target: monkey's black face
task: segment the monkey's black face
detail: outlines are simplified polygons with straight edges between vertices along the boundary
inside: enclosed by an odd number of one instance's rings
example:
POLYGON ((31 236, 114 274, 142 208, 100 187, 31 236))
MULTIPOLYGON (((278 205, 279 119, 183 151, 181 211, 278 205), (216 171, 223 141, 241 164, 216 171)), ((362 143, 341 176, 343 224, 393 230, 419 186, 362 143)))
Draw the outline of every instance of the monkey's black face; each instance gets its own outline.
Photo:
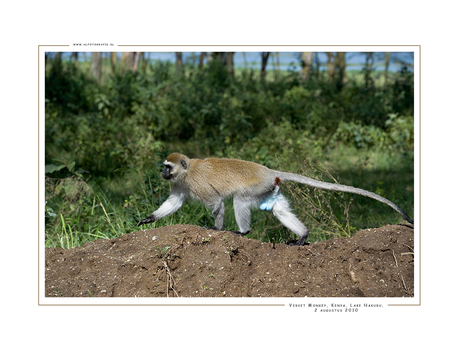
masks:
POLYGON ((174 176, 171 173, 172 167, 169 165, 165 165, 163 170, 162 173, 163 178, 167 180, 169 180, 174 176))

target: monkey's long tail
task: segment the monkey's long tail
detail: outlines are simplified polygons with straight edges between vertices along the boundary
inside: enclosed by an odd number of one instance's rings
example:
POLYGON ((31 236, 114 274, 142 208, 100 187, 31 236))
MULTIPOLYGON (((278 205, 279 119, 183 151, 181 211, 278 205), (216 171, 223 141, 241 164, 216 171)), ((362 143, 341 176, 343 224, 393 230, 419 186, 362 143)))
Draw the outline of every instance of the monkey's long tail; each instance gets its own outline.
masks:
POLYGON ((277 176, 283 180, 292 181, 304 184, 309 186, 326 190, 338 191, 345 192, 353 193, 369 197, 379 201, 386 204, 391 207, 404 217, 409 223, 413 224, 414 222, 402 209, 395 204, 389 200, 381 196, 371 192, 355 187, 338 184, 324 182, 312 179, 301 175, 290 173, 277 171, 277 176))

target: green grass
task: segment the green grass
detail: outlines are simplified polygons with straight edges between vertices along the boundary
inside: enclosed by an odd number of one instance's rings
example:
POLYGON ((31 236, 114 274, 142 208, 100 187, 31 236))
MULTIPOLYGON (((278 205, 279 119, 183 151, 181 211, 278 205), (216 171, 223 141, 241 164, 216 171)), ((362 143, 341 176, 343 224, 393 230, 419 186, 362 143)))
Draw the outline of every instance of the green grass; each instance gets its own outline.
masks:
MULTIPOLYGON (((371 191, 392 201, 398 205, 412 218, 414 214, 414 164, 413 159, 392 154, 388 152, 369 150, 358 150, 354 148, 345 148, 341 147, 331 152, 329 156, 330 160, 328 164, 340 178, 340 183, 350 185, 371 191)), ((353 195, 353 200, 350 210, 350 221, 360 228, 375 227, 391 223, 402 223, 406 220, 390 207, 372 199, 363 196, 353 195)))

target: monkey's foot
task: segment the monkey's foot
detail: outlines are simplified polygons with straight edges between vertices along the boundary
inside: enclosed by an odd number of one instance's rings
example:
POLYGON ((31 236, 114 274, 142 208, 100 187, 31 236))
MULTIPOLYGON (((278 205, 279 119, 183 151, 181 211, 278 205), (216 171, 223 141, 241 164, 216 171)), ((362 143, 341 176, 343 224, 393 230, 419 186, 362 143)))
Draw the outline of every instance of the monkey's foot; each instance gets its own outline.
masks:
POLYGON ((150 216, 138 222, 137 226, 141 226, 139 225, 150 223, 155 222, 155 217, 152 215, 150 215, 150 216))
POLYGON ((249 231, 242 233, 244 232, 236 231, 228 231, 234 234, 239 236, 243 236, 249 233, 249 231))
POLYGON ((212 230, 221 231, 221 229, 219 229, 216 227, 201 227, 204 229, 208 230, 212 230))
POLYGON ((308 237, 308 233, 307 235, 305 235, 301 237, 296 241, 292 243, 289 243, 289 246, 301 246, 305 245, 307 237, 308 237))

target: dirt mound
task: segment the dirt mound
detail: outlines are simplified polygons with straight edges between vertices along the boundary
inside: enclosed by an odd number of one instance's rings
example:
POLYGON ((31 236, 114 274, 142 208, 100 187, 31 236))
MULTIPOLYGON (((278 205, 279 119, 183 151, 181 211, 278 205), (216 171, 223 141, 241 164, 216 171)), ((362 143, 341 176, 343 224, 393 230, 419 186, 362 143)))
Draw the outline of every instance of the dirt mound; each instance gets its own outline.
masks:
POLYGON ((374 229, 360 230, 353 238, 339 238, 298 247, 290 247, 285 244, 262 243, 258 241, 237 236, 229 232, 208 230, 192 225, 176 225, 160 228, 135 232, 110 240, 103 239, 90 242, 79 248, 69 249, 47 248, 45 254, 45 296, 50 297, 107 297, 296 297, 311 296, 334 297, 338 296, 373 297, 412 297, 414 289, 414 233, 412 225, 390 225, 374 229))

